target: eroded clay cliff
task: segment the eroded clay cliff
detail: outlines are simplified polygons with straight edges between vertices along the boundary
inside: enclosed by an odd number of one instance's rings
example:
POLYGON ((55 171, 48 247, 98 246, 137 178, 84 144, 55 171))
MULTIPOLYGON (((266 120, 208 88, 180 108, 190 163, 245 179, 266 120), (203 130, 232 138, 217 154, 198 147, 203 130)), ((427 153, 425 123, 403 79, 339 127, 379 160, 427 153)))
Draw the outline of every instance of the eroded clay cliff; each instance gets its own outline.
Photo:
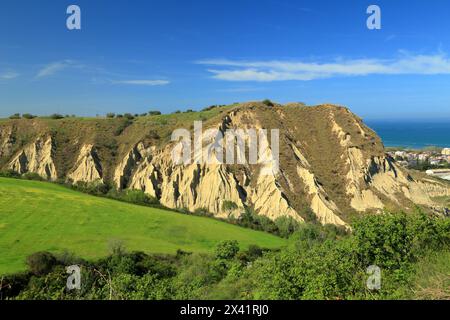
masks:
MULTIPOLYGON (((42 135, 16 153, 11 155, 14 145, 10 127, 4 125, 0 134, 0 156, 8 160, 8 167, 20 173, 35 172, 48 180, 58 179, 56 168, 69 168, 60 176, 73 183, 98 181, 110 182, 118 189, 139 189, 158 199, 164 206, 192 211, 205 210, 220 218, 237 217, 247 208, 272 219, 287 216, 301 222, 310 219, 312 214, 316 220, 324 224, 348 225, 349 213, 380 212, 387 208, 411 209, 417 204, 439 213, 440 208, 432 198, 450 194, 450 188, 448 183, 414 174, 400 167, 385 154, 383 144, 376 134, 346 108, 330 105, 307 107, 298 104, 267 106, 260 103, 248 103, 225 108, 204 123, 200 154, 191 149, 191 161, 187 163, 176 163, 172 155, 183 152, 183 146, 177 141, 149 139, 149 135, 138 134, 150 125, 134 123, 107 148, 97 142, 95 129, 91 130, 88 138, 84 139, 82 131, 73 142, 55 144, 51 135, 42 135), (268 130, 257 138, 258 158, 248 159, 252 141, 250 135, 244 138, 246 150, 242 155, 237 152, 235 162, 227 164, 217 145, 217 133, 224 135, 228 130, 268 130), (74 150, 74 161, 58 166, 65 151, 74 150), (271 129, 279 129, 279 145, 273 145, 271 129), (274 154, 279 154, 279 161, 274 161, 274 154), (60 152, 55 157, 55 149, 60 152), (240 157, 246 161, 236 161, 240 157)), ((186 122, 184 127, 192 134, 192 123, 186 122)), ((180 129, 178 124, 170 129, 180 129)))

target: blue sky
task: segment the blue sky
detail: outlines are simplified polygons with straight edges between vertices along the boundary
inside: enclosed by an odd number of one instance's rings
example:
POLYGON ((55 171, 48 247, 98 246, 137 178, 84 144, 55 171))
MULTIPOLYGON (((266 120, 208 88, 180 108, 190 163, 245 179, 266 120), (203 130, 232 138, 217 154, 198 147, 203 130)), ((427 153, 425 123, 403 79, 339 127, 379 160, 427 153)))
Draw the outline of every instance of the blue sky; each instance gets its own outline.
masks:
POLYGON ((142 113, 156 108, 164 112, 190 108, 198 109, 211 105, 269 98, 279 102, 303 101, 308 104, 331 103, 345 105, 364 118, 450 119, 450 2, 446 0, 385 1, 345 0, 339 1, 235 0, 193 1, 157 0, 140 1, 110 0, 39 0, 2 0, 0 6, 0 117, 16 113, 48 114, 53 113, 92 115, 114 112, 142 113), (79 5, 82 13, 82 30, 70 31, 66 29, 66 9, 71 4, 79 5), (366 9, 371 4, 379 4, 382 14, 382 30, 368 30, 366 26, 366 9))

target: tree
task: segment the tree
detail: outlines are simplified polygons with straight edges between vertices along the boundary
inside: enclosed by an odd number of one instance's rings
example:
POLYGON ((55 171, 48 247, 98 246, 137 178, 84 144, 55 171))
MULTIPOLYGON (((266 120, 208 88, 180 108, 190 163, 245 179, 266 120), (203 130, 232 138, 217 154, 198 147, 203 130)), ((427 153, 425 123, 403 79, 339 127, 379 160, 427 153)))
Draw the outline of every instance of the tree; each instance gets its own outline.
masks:
POLYGON ((150 111, 149 110, 148 115, 152 116, 159 115, 163 114, 159 111, 150 111))
POLYGON ((28 113, 26 113, 21 116, 25 119, 33 119, 37 117, 33 115, 28 113))
POLYGON ((267 106, 273 107, 274 105, 274 104, 271 100, 267 99, 266 99, 261 102, 267 106))
POLYGON ((107 118, 115 118, 115 113, 108 113, 106 114, 107 118))
POLYGON ((133 115, 129 113, 125 113, 124 116, 126 118, 130 120, 134 119, 134 116, 133 115))
POLYGON ((55 113, 55 114, 50 115, 50 118, 53 119, 57 120, 59 119, 63 119, 64 117, 63 115, 55 113))
POLYGON ((12 115, 8 118, 13 119, 20 119, 21 118, 20 113, 16 113, 12 115))
POLYGON ((222 210, 228 212, 230 212, 238 209, 238 206, 235 202, 226 200, 222 202, 222 210))

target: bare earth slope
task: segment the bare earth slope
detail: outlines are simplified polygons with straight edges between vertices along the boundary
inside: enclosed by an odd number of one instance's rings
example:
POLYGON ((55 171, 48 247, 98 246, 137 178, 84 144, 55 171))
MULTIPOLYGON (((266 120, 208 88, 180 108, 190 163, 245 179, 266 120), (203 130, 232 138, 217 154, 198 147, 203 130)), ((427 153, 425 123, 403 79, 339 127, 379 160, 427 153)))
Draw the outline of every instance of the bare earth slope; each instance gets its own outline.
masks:
MULTIPOLYGON (((159 199, 163 205, 171 208, 204 209, 219 217, 238 216, 246 206, 254 209, 256 213, 275 219, 282 216, 289 216, 299 221, 311 219, 311 214, 323 224, 348 225, 352 216, 366 212, 380 212, 384 209, 411 210, 417 205, 441 215, 445 210, 432 201, 433 197, 450 196, 450 185, 401 168, 386 155, 380 138, 357 117, 346 108, 330 105, 307 107, 295 104, 269 106, 256 102, 218 108, 204 112, 138 118, 132 121, 117 119, 8 120, 0 122, 0 170, 12 169, 21 173, 34 172, 50 180, 63 180, 75 183, 79 181, 88 182, 100 180, 114 184, 118 188, 137 188, 159 199), (170 141, 170 135, 174 129, 185 128, 192 131, 194 120, 203 120, 203 129, 216 128, 222 131, 229 129, 280 129, 280 169, 277 173, 269 164, 250 165, 202 164, 175 165, 171 156, 175 143, 170 141), (236 204, 237 209, 224 206, 224 202, 236 204)), ((208 150, 211 137, 204 135, 203 149, 208 150)), ((266 140, 259 142, 270 146, 270 135, 266 140)), ((272 153, 270 147, 266 151, 272 153)))

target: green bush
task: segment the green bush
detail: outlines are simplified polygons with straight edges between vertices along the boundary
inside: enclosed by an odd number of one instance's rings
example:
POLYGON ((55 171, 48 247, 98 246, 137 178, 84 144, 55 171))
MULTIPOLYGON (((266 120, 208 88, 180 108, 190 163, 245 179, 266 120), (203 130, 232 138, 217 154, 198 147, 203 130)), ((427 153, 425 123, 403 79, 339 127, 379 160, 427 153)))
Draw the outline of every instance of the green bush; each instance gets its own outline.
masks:
POLYGON ((144 205, 157 205, 160 203, 159 202, 156 198, 152 197, 149 195, 140 190, 126 190, 121 198, 123 200, 127 202, 144 205))
POLYGON ((27 257, 26 262, 30 271, 35 275, 40 276, 44 275, 50 272, 55 265, 57 264, 57 260, 56 259, 51 253, 47 252, 37 252, 27 257))
POLYGON ((115 116, 115 113, 108 113, 106 114, 107 118, 115 118, 116 114, 115 116))
POLYGON ((32 119, 36 118, 36 116, 28 113, 26 113, 21 116, 25 119, 32 119))
POLYGON ((216 108, 218 108, 218 106, 216 105, 212 105, 208 107, 207 107, 201 110, 204 111, 208 111, 212 110, 216 108))
POLYGON ((244 227, 249 228, 256 230, 265 231, 277 235, 279 234, 279 230, 277 225, 268 217, 256 214, 251 208, 245 208, 245 210, 237 220, 230 219, 230 221, 234 222, 239 225, 244 227))
POLYGON ((291 217, 284 216, 278 218, 274 221, 276 226, 278 230, 277 234, 282 237, 287 238, 296 231, 298 230, 299 226, 300 226, 298 222, 291 217))
POLYGON ((63 119, 64 117, 63 115, 55 113, 55 114, 50 115, 49 117, 52 119, 58 120, 59 119, 63 119))
POLYGON ((358 247, 361 260, 366 264, 375 264, 381 267, 392 268, 398 268, 406 263, 415 261, 419 255, 428 250, 438 250, 450 244, 450 223, 448 219, 437 219, 421 213, 417 214, 389 214, 365 217, 356 222, 354 226, 354 237, 358 247))
POLYGON ((87 182, 79 181, 73 185, 72 186, 75 190, 93 195, 95 195, 100 196, 105 195, 110 191, 111 187, 100 180, 98 180, 91 182, 87 182))
POLYGON ((159 111, 150 111, 149 110, 148 115, 152 116, 159 115, 163 114, 159 111))
POLYGON ((1 171, 0 170, 0 175, 1 177, 10 178, 19 178, 22 176, 19 173, 11 169, 7 169, 9 170, 1 171))
POLYGON ((196 210, 195 208, 194 214, 198 216, 208 217, 212 217, 213 215, 213 214, 209 212, 207 208, 197 208, 196 210))
POLYGON ((22 116, 18 113, 16 113, 12 115, 8 118, 11 119, 20 119, 21 117, 22 116))
POLYGON ((230 260, 234 258, 239 251, 239 246, 237 241, 233 240, 226 240, 221 242, 216 246, 215 253, 216 258, 219 259, 230 260))
POLYGON ((107 197, 117 200, 135 204, 147 206, 159 206, 160 204, 158 199, 147 194, 144 191, 140 190, 129 189, 125 190, 117 190, 112 188, 107 192, 107 197))
POLYGON ((29 172, 24 174, 23 173, 22 177, 27 180, 42 181, 46 180, 38 174, 37 173, 29 172))
POLYGON ((274 105, 274 104, 271 100, 267 99, 266 99, 261 102, 267 106, 273 107, 274 105))
POLYGON ((225 200, 222 204, 222 210, 228 212, 233 211, 238 209, 238 205, 232 201, 225 200))

